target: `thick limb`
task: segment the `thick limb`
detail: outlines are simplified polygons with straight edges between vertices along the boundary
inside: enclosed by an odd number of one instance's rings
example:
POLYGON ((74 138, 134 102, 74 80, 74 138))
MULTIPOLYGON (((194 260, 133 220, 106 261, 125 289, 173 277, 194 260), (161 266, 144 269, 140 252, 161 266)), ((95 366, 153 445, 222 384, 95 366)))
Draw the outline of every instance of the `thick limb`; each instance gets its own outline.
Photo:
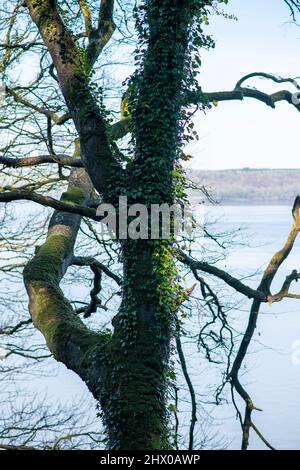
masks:
POLYGON ((29 10, 29 14, 36 25, 51 56, 56 70, 61 90, 80 138, 81 146, 81 157, 84 165, 96 189, 101 193, 105 192, 112 177, 116 179, 116 172, 122 170, 114 159, 111 150, 105 121, 88 86, 87 77, 87 65, 83 62, 73 36, 66 28, 58 12, 56 2, 48 0, 37 2, 26 0, 26 4, 29 10))
MULTIPOLYGON (((72 260, 75 241, 81 220, 81 216, 77 214, 55 211, 49 225, 46 241, 36 252, 34 256, 24 269, 24 280, 29 298, 29 309, 33 323, 43 334, 49 349, 55 358, 77 373, 86 383, 96 398, 99 398, 99 386, 101 378, 101 366, 97 359, 101 354, 102 349, 106 343, 106 337, 90 331, 82 322, 76 314, 60 288, 60 282, 72 260)), ((63 196, 64 201, 71 203, 76 202, 83 206, 90 200, 92 187, 90 180, 83 169, 77 169, 72 172, 67 192, 63 196)))

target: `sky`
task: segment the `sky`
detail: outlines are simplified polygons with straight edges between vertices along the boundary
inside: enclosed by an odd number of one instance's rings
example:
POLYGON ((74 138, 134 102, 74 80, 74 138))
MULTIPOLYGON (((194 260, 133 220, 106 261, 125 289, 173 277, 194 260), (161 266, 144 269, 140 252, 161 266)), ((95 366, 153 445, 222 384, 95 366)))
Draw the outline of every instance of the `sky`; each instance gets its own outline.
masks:
MULTIPOLYGON (((283 0, 230 0, 228 6, 224 6, 224 11, 235 14, 239 21, 229 20, 219 16, 211 18, 209 29, 216 42, 216 48, 202 54, 202 71, 198 80, 204 91, 232 90, 237 80, 247 73, 261 71, 283 76, 300 77, 300 27, 290 23, 289 11, 283 0)), ((288 103, 279 103, 274 110, 258 101, 246 99, 241 102, 223 102, 206 114, 198 114, 195 123, 200 140, 193 143, 189 148, 189 153, 194 157, 188 166, 192 168, 204 169, 251 168, 300 168, 298 136, 300 124, 300 114, 288 103)), ((285 88, 295 91, 286 84, 271 84, 265 80, 253 79, 246 83, 267 92, 271 92, 285 88)))
MULTIPOLYGON (((248 73, 260 71, 287 77, 300 77, 300 27, 291 23, 290 12, 283 0, 231 0, 223 8, 226 13, 233 13, 239 21, 229 20, 217 15, 210 17, 210 26, 204 31, 213 35, 217 48, 202 52, 202 65, 199 83, 204 91, 232 90, 238 79, 248 73)), ((246 99, 241 102, 221 102, 206 114, 197 113, 195 123, 200 139, 189 146, 186 152, 194 157, 186 166, 196 169, 260 168, 300 168, 300 162, 297 142, 300 124, 300 113, 287 103, 278 103, 275 110, 256 100, 246 99)), ((284 88, 296 91, 293 87, 286 84, 274 84, 265 80, 253 79, 245 83, 250 86, 255 86, 263 91, 272 92, 284 88)), ((123 67, 117 73, 121 78, 121 83, 132 71, 132 67, 123 67)), ((36 72, 32 66, 22 71, 23 77, 36 72)), ((300 13, 297 19, 300 25, 300 13)))

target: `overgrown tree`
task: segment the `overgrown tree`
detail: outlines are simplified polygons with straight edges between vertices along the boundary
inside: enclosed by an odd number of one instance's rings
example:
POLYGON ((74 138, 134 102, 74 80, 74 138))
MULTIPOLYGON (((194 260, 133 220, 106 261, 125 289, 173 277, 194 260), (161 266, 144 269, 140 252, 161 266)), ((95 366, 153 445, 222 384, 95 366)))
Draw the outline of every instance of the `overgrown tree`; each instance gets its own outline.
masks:
MULTIPOLYGON (((13 2, 13 8, 4 8, 6 32, 2 45, 1 69, 8 99, 3 107, 2 127, 7 133, 8 143, 2 145, 3 173, 8 181, 0 193, 0 201, 6 203, 18 200, 28 200, 54 209, 43 244, 38 246, 24 270, 24 281, 29 298, 29 309, 33 325, 41 331, 53 356, 81 377, 99 404, 108 439, 107 446, 111 449, 166 449, 171 447, 167 393, 171 374, 170 357, 172 344, 175 339, 193 402, 189 447, 193 449, 193 430, 196 419, 192 385, 189 381, 180 341, 181 323, 177 313, 192 293, 180 279, 180 265, 187 266, 200 284, 202 296, 214 317, 221 321, 221 336, 227 322, 217 297, 199 271, 215 276, 254 302, 247 331, 232 368, 228 367, 225 379, 246 401, 246 416, 243 422, 243 448, 247 447, 249 428, 256 429, 251 419, 252 401, 239 382, 238 373, 252 335, 261 303, 277 301, 289 295, 290 283, 300 277, 296 271, 286 280, 281 291, 275 295, 270 293, 271 282, 282 262, 290 252, 299 230, 299 199, 293 208, 294 224, 286 246, 273 259, 258 289, 252 289, 212 264, 196 260, 179 247, 174 237, 154 239, 125 239, 117 226, 117 241, 99 240, 99 248, 109 251, 107 264, 92 256, 80 256, 77 252, 77 242, 84 217, 97 239, 97 231, 91 223, 99 221, 95 208, 101 202, 118 205, 119 196, 127 196, 129 205, 142 204, 148 208, 153 204, 172 204, 176 200, 184 204, 186 182, 179 162, 184 158, 183 147, 193 136, 192 121, 193 108, 208 109, 212 100, 256 98, 273 107, 277 101, 285 100, 300 108, 288 90, 270 95, 241 85, 250 75, 240 80, 232 92, 205 93, 198 85, 197 77, 201 62, 199 50, 213 47, 213 41, 203 30, 211 10, 228 1, 198 0, 148 0, 126 5, 133 13, 136 37, 126 33, 129 20, 120 5, 115 6, 114 0, 86 1, 26 0, 13 2), (118 12, 117 40, 136 41, 136 70, 127 82, 122 104, 121 120, 112 119, 103 103, 102 89, 97 86, 97 65, 116 28, 114 11, 118 12), (90 267, 95 277, 90 302, 82 308, 74 308, 61 289, 61 282, 70 266, 90 267), (91 328, 87 322, 92 313, 104 306, 98 298, 103 274, 114 283, 122 301, 113 315, 111 328, 91 328), (38 69, 37 75, 26 84, 15 76, 27 65, 38 69), (131 138, 125 149, 118 141, 128 134, 131 138), (65 152, 73 145, 73 156, 65 152), (39 149, 45 153, 33 155, 39 149)), ((257 73, 278 82, 291 81, 257 73)), ((209 345, 202 337, 202 342, 209 356, 209 345)), ((294 10, 299 2, 288 2, 294 10)))

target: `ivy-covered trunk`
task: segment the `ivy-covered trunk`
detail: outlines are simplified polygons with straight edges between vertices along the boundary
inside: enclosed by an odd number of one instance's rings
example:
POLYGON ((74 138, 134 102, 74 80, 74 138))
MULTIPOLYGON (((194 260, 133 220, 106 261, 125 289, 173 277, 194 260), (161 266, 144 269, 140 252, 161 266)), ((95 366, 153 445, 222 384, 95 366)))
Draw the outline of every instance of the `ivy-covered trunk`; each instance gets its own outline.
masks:
POLYGON ((104 417, 108 431, 110 448, 125 449, 163 449, 168 448, 168 421, 166 401, 167 393, 166 379, 168 368, 169 351, 173 316, 171 311, 172 305, 167 297, 163 284, 168 282, 171 290, 173 270, 169 268, 169 279, 162 277, 163 262, 167 267, 167 262, 165 248, 161 242, 127 240, 123 245, 124 269, 124 275, 125 283, 122 303, 118 315, 114 318, 113 323, 115 330, 110 346, 110 361, 108 370, 106 395, 102 395, 103 401, 104 417))
MULTIPOLYGON (((149 240, 129 240, 122 242, 122 257, 124 274, 123 296, 121 308, 113 323, 115 329, 111 346, 111 364, 109 368, 109 386, 103 405, 104 413, 110 440, 110 446, 122 449, 167 449, 170 445, 168 434, 167 389, 167 375, 169 364, 170 342, 174 331, 176 308, 180 295, 174 263, 171 253, 172 238, 151 240, 149 232, 149 240)), ((148 48, 129 85, 129 101, 132 114, 132 131, 135 148, 134 160, 128 171, 126 193, 130 204, 141 203, 149 209, 154 204, 173 204, 175 196, 175 168, 180 146, 181 98, 188 43, 188 26, 193 16, 194 9, 190 2, 174 0, 156 1, 146 2, 137 13, 138 31, 141 37, 140 50, 148 48)))
MULTIPOLYGON (((42 331, 53 355, 82 378, 101 405, 101 412, 107 431, 109 448, 126 450, 147 449, 165 449, 170 447, 168 436, 167 382, 170 348, 178 307, 185 297, 180 288, 172 254, 172 235, 167 239, 119 239, 123 264, 122 299, 120 308, 113 320, 112 334, 91 332, 62 295, 59 284, 72 259, 75 241, 80 222, 78 214, 75 225, 72 217, 55 213, 52 220, 48 238, 45 244, 25 269, 25 281, 30 299, 30 310, 34 324, 42 331), (67 234, 60 249, 50 242, 54 231, 67 234), (46 262, 55 275, 42 267, 46 262)), ((95 33, 90 38, 92 55, 83 60, 74 37, 65 26, 55 1, 45 0, 38 2, 26 0, 30 15, 38 28, 55 66, 59 83, 80 139, 81 158, 87 174, 104 202, 115 203, 120 195, 126 195, 130 204, 140 204, 149 209, 154 204, 172 206, 176 197, 176 169, 181 158, 184 127, 189 115, 181 111, 185 92, 194 86, 195 70, 190 63, 194 49, 193 40, 199 36, 202 41, 201 18, 206 7, 211 5, 212 0, 153 0, 141 1, 135 13, 139 40, 136 72, 129 82, 128 92, 130 128, 132 136, 133 156, 128 166, 121 162, 111 140, 104 114, 98 107, 91 89, 88 75, 96 53, 101 47, 94 48, 95 33)), ((81 205, 90 206, 84 187, 81 205)), ((70 185, 65 199, 72 203, 73 189, 70 185)), ((114 2, 101 1, 104 17, 107 5, 114 2)))

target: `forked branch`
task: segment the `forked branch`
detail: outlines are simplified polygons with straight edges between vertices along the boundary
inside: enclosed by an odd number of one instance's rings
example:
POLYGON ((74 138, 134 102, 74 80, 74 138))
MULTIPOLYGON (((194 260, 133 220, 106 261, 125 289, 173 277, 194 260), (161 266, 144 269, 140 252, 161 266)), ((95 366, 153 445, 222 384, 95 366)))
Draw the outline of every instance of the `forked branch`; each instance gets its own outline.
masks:
MULTIPOLYGON (((259 300, 255 299, 252 304, 248 324, 240 345, 228 377, 233 387, 245 402, 245 414, 242 426, 243 437, 242 440, 242 449, 247 450, 249 443, 249 438, 250 428, 253 428, 269 448, 274 449, 266 440, 257 429, 252 420, 252 411, 256 409, 251 398, 244 388, 241 384, 238 375, 244 360, 255 331, 261 303, 259 300)), ((287 258, 293 247, 297 236, 300 230, 299 213, 300 198, 297 196, 292 211, 294 222, 283 248, 274 254, 267 267, 257 290, 264 292, 268 297, 269 301, 278 301, 288 296, 288 290, 292 281, 298 279, 298 273, 294 270, 291 275, 287 277, 280 292, 273 297, 270 293, 271 284, 283 261, 287 258)), ((300 299, 300 296, 295 297, 300 299)))
POLYGON ((245 403, 245 416, 241 423, 243 435, 242 442, 242 449, 248 449, 250 428, 252 428, 269 448, 274 449, 257 428, 252 420, 252 411, 257 410, 250 396, 239 380, 239 373, 254 334, 260 309, 262 303, 270 302, 268 303, 278 302, 286 298, 291 298, 300 299, 300 295, 290 293, 289 290, 292 282, 300 279, 300 274, 294 269, 291 274, 287 276, 279 292, 273 295, 271 292, 271 286, 275 276, 279 269, 290 253, 293 247, 300 230, 300 196, 297 196, 292 209, 293 223, 284 246, 277 252, 273 256, 263 274, 262 279, 257 289, 253 289, 247 286, 237 279, 233 277, 228 273, 216 267, 202 261, 198 261, 187 255, 179 249, 176 250, 177 258, 183 263, 190 268, 196 279, 199 281, 198 271, 206 272, 222 280, 236 291, 253 300, 251 308, 247 327, 244 334, 231 369, 228 374, 227 380, 231 382, 232 388, 238 393, 245 403))

